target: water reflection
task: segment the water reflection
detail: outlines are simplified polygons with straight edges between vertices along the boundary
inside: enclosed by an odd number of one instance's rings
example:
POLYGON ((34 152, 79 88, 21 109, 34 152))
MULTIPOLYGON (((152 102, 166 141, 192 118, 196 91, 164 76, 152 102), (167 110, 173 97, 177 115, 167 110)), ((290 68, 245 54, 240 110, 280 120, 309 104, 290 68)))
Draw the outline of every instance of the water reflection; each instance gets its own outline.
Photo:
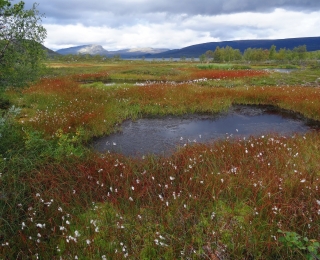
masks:
POLYGON ((318 124, 305 119, 296 114, 278 110, 273 107, 267 106, 263 107, 259 106, 242 106, 238 105, 231 108, 226 112, 215 115, 186 115, 179 117, 173 116, 169 116, 161 118, 147 118, 134 121, 129 120, 123 123, 121 128, 122 132, 108 136, 96 139, 92 144, 93 149, 100 152, 118 152, 129 156, 150 154, 151 153, 156 154, 169 155, 177 147, 192 143, 201 142, 201 143, 213 141, 220 138, 233 137, 240 138, 252 135, 261 135, 271 133, 276 133, 282 135, 289 136, 295 133, 305 133, 314 129, 319 129, 318 124))

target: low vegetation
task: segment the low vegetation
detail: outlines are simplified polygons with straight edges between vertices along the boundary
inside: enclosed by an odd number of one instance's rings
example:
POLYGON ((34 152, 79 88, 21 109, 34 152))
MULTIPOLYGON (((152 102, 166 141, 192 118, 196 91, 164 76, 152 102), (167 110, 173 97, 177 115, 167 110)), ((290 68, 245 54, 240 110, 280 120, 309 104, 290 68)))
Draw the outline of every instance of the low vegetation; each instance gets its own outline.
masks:
POLYGON ((205 144, 187 145, 166 158, 150 154, 138 159, 112 153, 98 154, 88 148, 87 144, 92 138, 117 131, 124 120, 141 118, 145 116, 180 115, 188 113, 215 113, 225 110, 233 104, 266 104, 293 111, 311 119, 320 121, 320 70, 311 65, 286 74, 262 69, 262 64, 250 65, 250 69, 232 64, 216 68, 189 62, 110 61, 105 63, 59 63, 51 61, 46 76, 33 85, 22 90, 8 89, 1 98, 0 141, 0 258, 7 259, 133 259, 320 259, 320 207, 320 136, 318 132, 286 137, 274 134, 242 139, 227 139, 205 144))

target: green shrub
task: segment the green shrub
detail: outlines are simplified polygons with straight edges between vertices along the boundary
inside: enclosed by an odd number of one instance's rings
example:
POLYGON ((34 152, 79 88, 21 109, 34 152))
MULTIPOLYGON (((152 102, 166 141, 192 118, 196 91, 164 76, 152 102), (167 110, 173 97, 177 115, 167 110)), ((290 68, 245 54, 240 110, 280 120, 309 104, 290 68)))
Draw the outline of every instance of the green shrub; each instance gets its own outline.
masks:
POLYGON ((283 231, 279 229, 278 232, 284 235, 278 240, 284 245, 284 246, 290 250, 299 254, 306 257, 306 259, 310 260, 315 259, 320 259, 320 255, 319 251, 320 247, 320 243, 317 240, 313 239, 309 239, 306 237, 303 238, 295 232, 283 231))

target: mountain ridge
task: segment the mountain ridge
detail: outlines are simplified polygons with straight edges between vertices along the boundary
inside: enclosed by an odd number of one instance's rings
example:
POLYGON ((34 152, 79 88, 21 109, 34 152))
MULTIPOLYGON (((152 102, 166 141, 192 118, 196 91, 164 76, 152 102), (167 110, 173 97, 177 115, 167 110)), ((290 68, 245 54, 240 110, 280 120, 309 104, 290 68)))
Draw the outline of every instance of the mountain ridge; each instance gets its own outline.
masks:
POLYGON ((213 51, 219 46, 220 48, 224 47, 229 46, 235 49, 239 49, 243 53, 245 49, 250 48, 258 48, 269 49, 273 45, 275 45, 278 51, 281 48, 292 49, 301 45, 306 45, 308 51, 313 51, 320 50, 320 37, 301 37, 299 38, 273 39, 244 40, 225 41, 217 42, 210 42, 192 45, 179 49, 172 50, 158 54, 152 55, 148 55, 148 58, 168 58, 172 57, 175 58, 179 58, 183 56, 187 58, 198 57, 202 54, 209 50, 213 51))
POLYGON ((301 45, 306 45, 308 51, 313 51, 320 50, 320 37, 301 37, 299 38, 273 39, 243 40, 226 41, 216 42, 210 42, 192 45, 178 49, 173 49, 173 50, 162 48, 155 48, 147 47, 126 49, 114 51, 107 51, 100 45, 93 44, 89 45, 84 45, 61 49, 56 51, 56 53, 64 55, 69 54, 87 54, 94 55, 99 54, 105 56, 111 57, 115 55, 120 55, 121 58, 143 58, 141 57, 150 58, 179 58, 183 57, 190 58, 196 58, 210 50, 214 51, 219 46, 220 48, 229 46, 235 49, 238 49, 243 53, 246 48, 256 48, 269 49, 272 45, 276 45, 277 51, 281 48, 292 49, 301 45))
POLYGON ((122 57, 126 57, 149 55, 155 54, 167 51, 170 49, 158 48, 144 47, 140 48, 122 49, 123 50, 111 51, 105 50, 101 45, 91 44, 89 45, 84 45, 66 48, 57 50, 56 52, 63 55, 72 54, 84 54, 97 55, 110 56, 119 55, 122 57))

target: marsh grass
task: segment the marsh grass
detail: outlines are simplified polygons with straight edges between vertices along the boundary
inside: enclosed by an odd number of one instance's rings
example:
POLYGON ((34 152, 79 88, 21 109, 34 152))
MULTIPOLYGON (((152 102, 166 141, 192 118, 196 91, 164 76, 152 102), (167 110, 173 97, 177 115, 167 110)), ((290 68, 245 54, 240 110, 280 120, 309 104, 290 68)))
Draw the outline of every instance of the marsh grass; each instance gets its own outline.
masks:
POLYGON ((226 70, 227 69, 251 69, 252 67, 248 65, 240 64, 233 64, 223 63, 221 64, 217 63, 214 63, 210 64, 205 64, 197 65, 197 68, 207 70, 222 69, 226 70))
MULTIPOLYGON (((299 259, 308 257, 307 249, 289 247, 279 239, 289 232, 294 232, 313 241, 319 240, 320 222, 319 174, 320 170, 320 138, 317 132, 286 137, 273 134, 243 139, 227 139, 207 144, 188 145, 179 148, 169 157, 149 155, 139 159, 111 153, 99 155, 87 150, 84 145, 91 137, 115 132, 123 120, 155 115, 192 113, 196 112, 215 113, 226 109, 233 104, 267 104, 294 111, 313 119, 320 120, 320 88, 301 86, 237 86, 232 88, 214 87, 186 81, 199 77, 200 69, 183 67, 179 69, 188 76, 182 83, 172 82, 125 86, 104 86, 96 83, 84 87, 76 81, 82 77, 109 76, 114 72, 96 72, 59 78, 51 77, 44 79, 20 93, 12 91, 7 93, 12 103, 22 107, 20 117, 4 121, 0 128, 1 138, 5 137, 8 142, 1 143, 0 173, 0 217, 0 255, 5 259, 49 258, 60 259, 158 259, 299 259)), ((247 74, 241 70, 233 74, 219 70, 220 76, 233 75, 226 79, 230 82, 239 74, 238 80, 267 78, 270 74, 247 74)), ((120 75, 126 69, 123 64, 118 67, 120 75)), ((218 75, 213 71, 202 70, 209 75, 218 75)), ((165 67, 160 76, 168 72, 165 67)))
MULTIPOLYGON (((319 150, 320 140, 316 133, 290 138, 275 136, 266 136, 236 141, 225 140, 208 145, 196 145, 184 148, 169 158, 148 157, 143 160, 134 160, 113 154, 65 163, 44 165, 31 175, 23 177, 25 182, 31 184, 34 201, 31 208, 25 212, 29 217, 18 226, 25 226, 20 232, 22 237, 31 237, 24 247, 39 255, 56 254, 90 259, 106 257, 136 259, 157 257, 161 255, 167 259, 182 258, 201 258, 209 254, 214 255, 221 254, 231 259, 244 257, 267 258, 282 258, 285 250, 278 240, 280 236, 278 229, 294 231, 310 238, 318 239, 319 221, 319 207, 317 203, 319 184, 319 164, 313 163, 320 160, 319 150), (37 224, 46 224, 46 228, 37 228, 37 224), (43 247, 36 246, 38 238, 43 247), (50 238, 50 245, 42 237, 50 238)), ((21 237, 16 237, 11 242, 23 248, 21 237)))

